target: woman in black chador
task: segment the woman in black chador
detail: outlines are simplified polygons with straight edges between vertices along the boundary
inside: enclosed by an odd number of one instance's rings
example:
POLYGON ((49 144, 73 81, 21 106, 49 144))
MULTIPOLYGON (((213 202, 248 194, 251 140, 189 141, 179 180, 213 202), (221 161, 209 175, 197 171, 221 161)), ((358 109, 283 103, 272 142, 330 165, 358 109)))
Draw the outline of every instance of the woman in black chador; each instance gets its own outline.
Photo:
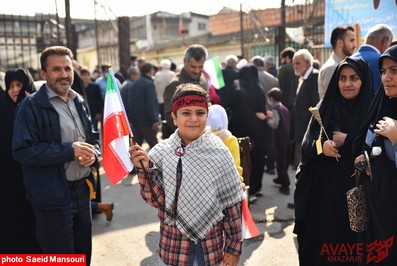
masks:
MULTIPOLYGON (((363 178, 367 195, 367 199, 370 217, 369 229, 359 234, 366 245, 366 259, 362 265, 376 265, 393 266, 397 265, 397 45, 394 45, 385 51, 381 56, 379 62, 382 83, 373 101, 365 118, 365 122, 362 128, 361 134, 354 143, 358 154, 366 150, 370 157, 371 172, 368 168, 363 178)), ((359 155, 356 162, 365 160, 363 155, 359 155)))
POLYGON ((14 123, 14 115, 18 105, 27 95, 35 91, 33 80, 28 71, 24 69, 8 70, 5 76, 6 91, 0 96, 0 130, 1 134, 0 141, 0 163, 1 175, 0 180, 1 184, 0 195, 1 216, 0 223, 0 253, 41 253, 35 235, 35 215, 31 204, 27 201, 22 176, 22 168, 20 164, 13 159, 11 148, 14 123))
POLYGON ((265 167, 267 142, 270 139, 266 137, 266 127, 268 127, 265 122, 258 118, 257 113, 261 113, 266 114, 266 98, 259 85, 258 76, 258 72, 255 66, 251 65, 246 65, 239 70, 238 77, 234 84, 234 89, 232 93, 230 103, 231 117, 229 123, 229 130, 237 137, 244 137, 249 136, 253 144, 253 148, 250 153, 252 166, 250 180, 250 198, 251 202, 260 192, 262 188, 262 179, 265 167))
POLYGON ((312 117, 302 143, 302 158, 296 175, 297 181, 295 195, 295 216, 296 220, 294 231, 298 237, 298 247, 300 266, 339 265, 357 265, 357 261, 341 263, 345 256, 356 255, 348 249, 348 245, 353 246, 357 241, 356 234, 350 230, 347 207, 346 192, 354 187, 355 181, 350 177, 354 171, 354 159, 352 143, 357 136, 361 123, 370 103, 372 88, 372 75, 368 65, 363 59, 346 58, 337 67, 332 77, 323 100, 319 104, 319 112, 326 132, 330 139, 328 141, 323 131, 319 150, 316 146, 316 142, 319 138, 320 132, 320 124, 312 117), (342 252, 338 249, 335 254, 331 254, 331 248, 337 247, 345 246, 348 252, 342 252))

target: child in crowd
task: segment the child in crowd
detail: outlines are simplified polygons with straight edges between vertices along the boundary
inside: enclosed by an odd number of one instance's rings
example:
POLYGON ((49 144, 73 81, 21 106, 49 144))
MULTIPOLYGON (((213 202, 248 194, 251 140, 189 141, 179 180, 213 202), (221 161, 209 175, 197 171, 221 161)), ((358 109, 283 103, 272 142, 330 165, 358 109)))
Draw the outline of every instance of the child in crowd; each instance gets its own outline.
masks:
MULTIPOLYGON (((243 169, 240 165, 240 146, 237 139, 228 129, 228 119, 226 111, 221 105, 216 104, 209 106, 207 125, 211 127, 212 133, 221 138, 223 142, 228 148, 231 153, 234 160, 235 165, 239 173, 241 185, 247 196, 248 192, 246 189, 244 182, 243 173, 243 169)), ((243 200, 242 204, 243 206, 242 210, 243 220, 243 239, 248 239, 256 237, 260 234, 256 226, 248 207, 247 201, 243 200)))
POLYGON ((190 84, 181 84, 177 89, 172 99, 172 117, 175 124, 178 128, 169 138, 162 141, 152 148, 148 154, 138 145, 132 146, 130 150, 132 163, 139 169, 138 176, 141 187, 141 195, 148 204, 158 209, 158 216, 160 220, 160 238, 158 251, 161 260, 160 265, 228 265, 237 265, 242 248, 241 203, 243 196, 238 173, 234 165, 232 156, 220 138, 214 135, 206 125, 208 112, 207 92, 198 85, 190 84))
POLYGON ((232 155, 236 167, 240 176, 240 182, 244 188, 243 170, 240 164, 240 147, 238 143, 237 139, 228 129, 228 119, 226 111, 222 106, 217 104, 212 104, 214 105, 209 106, 209 110, 208 115, 207 124, 211 129, 214 134, 221 138, 224 143, 228 148, 232 155))
POLYGON ((290 183, 288 172, 288 156, 290 117, 289 111, 281 102, 282 97, 282 93, 280 89, 274 86, 268 93, 269 102, 272 107, 272 111, 268 115, 261 118, 266 121, 269 126, 274 129, 275 143, 277 152, 276 156, 276 160, 277 178, 272 179, 274 183, 281 185, 279 190, 282 194, 289 195, 290 191, 289 187, 290 183))

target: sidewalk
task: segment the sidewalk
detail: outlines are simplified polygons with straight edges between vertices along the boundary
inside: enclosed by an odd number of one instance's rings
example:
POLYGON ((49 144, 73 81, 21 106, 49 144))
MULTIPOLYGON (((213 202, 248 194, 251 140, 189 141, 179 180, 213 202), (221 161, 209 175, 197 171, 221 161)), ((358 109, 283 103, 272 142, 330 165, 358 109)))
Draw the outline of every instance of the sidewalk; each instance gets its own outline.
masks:
MULTIPOLYGON (((146 204, 141 198, 136 176, 129 176, 116 186, 110 184, 101 167, 100 171, 102 184, 102 201, 110 201, 115 203, 114 216, 112 222, 108 223, 103 215, 96 215, 93 219, 93 240, 92 265, 97 266, 158 265, 158 257, 156 250, 159 237, 159 223, 157 217, 157 210, 146 204)), ((285 196, 278 192, 278 186, 271 181, 276 175, 269 175, 265 173, 263 179, 263 190, 264 196, 258 199, 256 203, 250 206, 253 217, 262 235, 255 239, 245 240, 244 246, 239 265, 292 266, 298 266, 298 261, 296 235, 292 234, 294 211, 286 207, 288 202, 293 202, 293 184, 291 188, 291 195, 285 196)), ((294 183, 294 172, 291 168, 289 171, 291 182, 294 183)))

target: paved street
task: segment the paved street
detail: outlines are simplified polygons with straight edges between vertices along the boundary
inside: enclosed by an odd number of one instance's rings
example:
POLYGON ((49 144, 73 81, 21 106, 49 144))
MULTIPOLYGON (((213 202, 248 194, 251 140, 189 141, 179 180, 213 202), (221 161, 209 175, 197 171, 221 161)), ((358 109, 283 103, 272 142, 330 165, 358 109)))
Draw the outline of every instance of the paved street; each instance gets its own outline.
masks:
MULTIPOLYGON (((96 215, 93 220, 93 249, 92 266, 118 265, 122 266, 133 265, 158 265, 158 257, 156 250, 159 234, 159 227, 157 217, 157 210, 146 204, 139 195, 139 186, 136 176, 129 176, 116 186, 110 185, 101 167, 102 195, 102 201, 112 201, 115 205, 113 221, 108 224, 104 214, 96 215)), ((255 239, 245 240, 243 252, 241 256, 239 265, 290 266, 298 266, 296 236, 292 233, 293 227, 293 210, 287 208, 287 203, 293 201, 293 195, 286 196, 278 193, 278 186, 272 183, 274 175, 264 174, 263 181, 263 188, 264 196, 258 199, 256 203, 251 205, 251 212, 262 235, 255 239)), ((290 169, 289 173, 292 182, 294 179, 294 171, 290 169)))

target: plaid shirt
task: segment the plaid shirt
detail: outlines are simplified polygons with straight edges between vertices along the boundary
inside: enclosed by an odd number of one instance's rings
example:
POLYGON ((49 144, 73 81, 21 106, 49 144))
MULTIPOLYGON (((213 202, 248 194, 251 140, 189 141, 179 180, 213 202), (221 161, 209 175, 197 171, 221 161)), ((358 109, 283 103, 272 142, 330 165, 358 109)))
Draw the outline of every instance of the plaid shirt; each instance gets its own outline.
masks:
MULTIPOLYGON (((147 178, 142 170, 139 170, 138 177, 141 188, 141 194, 143 199, 150 205, 158 209, 158 215, 160 222, 160 228, 159 255, 163 262, 168 265, 187 265, 189 255, 188 253, 190 240, 181 233, 174 222, 171 226, 164 223, 165 213, 165 198, 164 191, 157 178, 161 173, 156 167, 152 167, 147 170, 147 178)), ((241 204, 239 203, 227 208, 223 211, 224 219, 214 226, 207 234, 205 238, 201 242, 204 255, 205 265, 220 265, 223 258, 224 252, 236 255, 240 255, 242 250, 242 234, 241 230, 242 226, 241 217, 241 204)), ((178 168, 177 180, 182 178, 178 168)))

